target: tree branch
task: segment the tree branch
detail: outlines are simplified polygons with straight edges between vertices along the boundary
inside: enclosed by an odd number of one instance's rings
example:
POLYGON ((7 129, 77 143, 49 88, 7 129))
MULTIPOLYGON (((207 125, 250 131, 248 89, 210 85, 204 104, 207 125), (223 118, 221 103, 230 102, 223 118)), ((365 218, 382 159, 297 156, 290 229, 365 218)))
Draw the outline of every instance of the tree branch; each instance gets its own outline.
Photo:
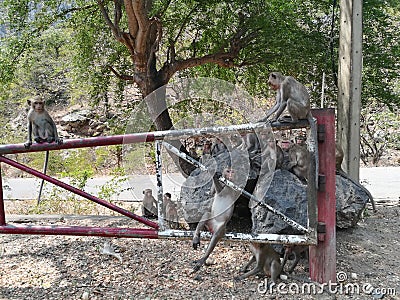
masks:
MULTIPOLYGON (((147 67, 148 74, 149 76, 152 71, 152 66, 153 64, 155 69, 155 64, 154 59, 155 61, 155 53, 158 51, 160 42, 161 42, 162 36, 162 25, 159 19, 155 18, 152 18, 151 29, 149 29, 156 32, 151 33, 157 36, 155 38, 154 36, 154 41, 152 45, 151 46, 150 53, 148 58, 147 67)), ((149 39, 152 40, 153 38, 149 39)))
POLYGON ((114 0, 114 7, 115 5, 114 14, 114 22, 115 26, 119 28, 119 23, 122 16, 122 1, 120 0, 114 0))
POLYGON ((56 19, 65 15, 72 12, 85 10, 88 9, 97 7, 94 5, 86 5, 88 6, 80 7, 75 7, 64 10, 59 13, 55 15, 55 19, 56 19))
POLYGON ((118 78, 122 80, 128 81, 135 82, 135 77, 130 75, 126 75, 118 73, 112 66, 108 66, 108 67, 113 74, 118 78))
POLYGON ((120 33, 118 29, 111 20, 106 9, 104 5, 103 0, 98 0, 97 2, 101 12, 105 20, 107 25, 109 26, 117 40, 121 41, 122 42, 120 33))
POLYGON ((135 38, 137 34, 138 30, 138 24, 134 11, 132 3, 132 0, 124 0, 124 3, 128 21, 128 27, 130 35, 135 38))
POLYGON ((150 52, 151 48, 153 44, 157 38, 157 34, 154 34, 153 27, 148 17, 148 11, 149 7, 146 4, 146 0, 132 0, 133 2, 132 6, 138 25, 138 29, 135 41, 135 61, 137 70, 141 73, 147 74, 148 70, 147 69, 149 61, 153 59, 153 56, 150 52))
POLYGON ((167 10, 171 2, 171 0, 167 0, 169 1, 166 1, 165 6, 158 11, 155 15, 157 18, 161 19, 161 18, 167 10))

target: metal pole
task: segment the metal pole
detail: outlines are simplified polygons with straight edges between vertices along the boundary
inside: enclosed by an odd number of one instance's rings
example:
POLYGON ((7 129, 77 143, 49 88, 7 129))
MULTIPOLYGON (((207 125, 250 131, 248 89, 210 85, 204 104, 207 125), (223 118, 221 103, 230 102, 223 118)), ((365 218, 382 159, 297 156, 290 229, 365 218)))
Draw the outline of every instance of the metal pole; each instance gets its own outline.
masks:
POLYGON ((335 169, 335 115, 333 109, 322 109, 318 110, 313 110, 313 116, 317 118, 319 128, 322 126, 325 128, 325 137, 323 141, 319 140, 319 175, 325 178, 325 184, 321 187, 317 193, 318 215, 318 244, 315 246, 310 246, 309 264, 310 266, 310 276, 312 280, 322 283, 332 282, 336 282, 336 220, 335 169))
MULTIPOLYGON (((91 147, 115 145, 139 143, 148 142, 152 142, 156 140, 162 140, 166 138, 173 139, 181 139, 195 136, 210 135, 220 135, 229 134, 233 131, 243 132, 241 133, 251 132, 255 129, 269 127, 269 124, 263 123, 255 123, 253 124, 245 124, 225 126, 212 127, 188 129, 160 131, 140 133, 102 137, 65 140, 63 144, 59 145, 55 143, 32 144, 29 149, 25 148, 24 144, 16 144, 0 145, 0 155, 21 153, 36 152, 51 150, 58 150, 91 147)), ((270 124, 273 130, 279 130, 301 128, 307 127, 309 125, 307 120, 299 120, 297 124, 274 122, 270 124)))
POLYGON ((132 238, 141 238, 158 239, 158 231, 154 229, 132 228, 112 228, 72 226, 40 225, 24 225, 14 224, 10 225, 0 226, 0 233, 5 234, 21 234, 44 235, 66 235, 89 236, 111 237, 132 238))
POLYGON ((0 185, 1 183, 0 190, 0 226, 2 226, 6 225, 5 212, 4 202, 3 191, 3 184, 2 177, 1 162, 0 165, 0 185))
POLYGON ((160 141, 155 141, 156 167, 157 190, 158 208, 158 223, 160 227, 160 231, 165 229, 164 219, 163 202, 163 195, 162 174, 162 165, 161 148, 162 142, 160 141))

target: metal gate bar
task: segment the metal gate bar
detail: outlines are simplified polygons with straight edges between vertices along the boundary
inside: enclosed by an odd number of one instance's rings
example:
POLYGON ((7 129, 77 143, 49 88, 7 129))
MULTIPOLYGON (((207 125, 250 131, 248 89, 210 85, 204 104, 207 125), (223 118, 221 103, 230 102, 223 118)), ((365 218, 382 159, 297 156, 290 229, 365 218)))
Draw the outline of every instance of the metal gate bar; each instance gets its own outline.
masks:
POLYGON ((111 203, 98 198, 74 187, 54 178, 51 177, 31 168, 5 157, 0 155, 0 161, 8 164, 16 168, 40 178, 76 194, 110 209, 128 217, 136 220, 140 222, 153 228, 158 229, 158 224, 147 219, 139 216, 127 210, 117 206, 111 203))
POLYGON ((99 227, 73 226, 45 225, 24 225, 14 224, 12 225, 6 225, 0 226, 0 233, 5 234, 20 234, 43 235, 61 235, 84 236, 114 237, 125 238, 141 238, 158 239, 158 231, 155 229, 133 228, 99 227))

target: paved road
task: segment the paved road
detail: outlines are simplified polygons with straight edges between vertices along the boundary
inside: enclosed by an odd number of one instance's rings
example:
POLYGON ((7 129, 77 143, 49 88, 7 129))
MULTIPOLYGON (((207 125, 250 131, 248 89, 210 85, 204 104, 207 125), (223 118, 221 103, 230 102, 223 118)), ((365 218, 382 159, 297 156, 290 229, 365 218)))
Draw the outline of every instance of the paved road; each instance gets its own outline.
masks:
MULTIPOLYGON (((377 168, 360 168, 360 182, 369 190, 376 200, 400 200, 400 167, 379 167, 377 168)), ((150 187, 155 195, 157 190, 156 187, 155 176, 142 175, 138 175, 131 178, 129 182, 126 182, 119 186, 113 186, 117 190, 126 190, 119 195, 114 197, 113 200, 119 200, 138 201, 142 199, 142 190, 150 187), (125 189, 134 188, 130 190, 125 189)), ((4 183, 11 189, 4 189, 5 199, 36 199, 40 181, 35 178, 3 178, 4 183)), ((163 180, 164 192, 169 192, 173 194, 173 198, 177 198, 184 179, 180 174, 163 174, 163 180)), ((102 177, 89 180, 85 189, 89 193, 96 195, 102 186, 111 181, 112 177, 102 177)), ((45 189, 49 193, 54 186, 46 182, 45 189)))
MULTIPOLYGON (((123 183, 116 184, 112 182, 112 177, 102 177, 89 179, 85 188, 85 191, 93 195, 97 196, 102 186, 107 186, 111 187, 117 191, 123 191, 118 195, 114 195, 111 200, 140 201, 143 197, 142 191, 147 188, 151 188, 155 197, 157 192, 156 177, 147 175, 136 175, 123 183)), ((3 184, 7 185, 4 189, 4 199, 16 199, 21 200, 32 199, 36 199, 38 194, 40 183, 40 179, 34 178, 3 178, 3 184)), ((180 174, 163 174, 163 184, 164 192, 169 192, 175 196, 175 200, 179 193, 181 184, 183 183, 184 179, 180 174)), ((53 184, 45 182, 43 193, 51 193, 55 187, 53 184)), ((61 181, 69 183, 68 179, 63 178, 61 181)))

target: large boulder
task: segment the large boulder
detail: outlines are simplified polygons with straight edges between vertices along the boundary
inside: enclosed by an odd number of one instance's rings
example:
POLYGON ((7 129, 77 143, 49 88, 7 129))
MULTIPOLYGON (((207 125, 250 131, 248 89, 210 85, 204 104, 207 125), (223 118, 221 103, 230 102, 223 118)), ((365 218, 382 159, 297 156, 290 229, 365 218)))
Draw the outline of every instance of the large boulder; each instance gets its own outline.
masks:
MULTIPOLYGON (((307 186, 292 173, 286 170, 279 169, 274 172, 272 180, 266 192, 263 192, 261 196, 256 195, 262 202, 269 205, 305 227, 307 227, 307 186)), ((196 169, 186 181, 181 190, 181 201, 183 208, 185 221, 191 226, 192 230, 207 210, 211 208, 213 198, 210 194, 210 190, 212 185, 212 177, 209 172, 206 172, 196 169)), ((368 195, 363 188, 344 177, 340 175, 336 175, 336 226, 341 229, 353 227, 358 223, 367 204, 370 199, 368 195)), ((285 222, 278 216, 269 211, 265 206, 247 201, 249 204, 252 225, 251 232, 258 233, 298 234, 301 233, 285 222)), ((210 169, 221 173, 223 166, 227 164, 231 157, 228 152, 225 152, 210 160, 205 163, 210 169)), ((243 204, 243 195, 234 205, 243 204)), ((251 229, 239 227, 240 232, 246 232, 251 229)), ((230 223, 238 222, 234 215, 230 223)), ((247 174, 252 174, 255 172, 250 172, 247 174)), ((255 179, 251 177, 250 181, 255 179)), ((253 189, 247 189, 251 192, 253 189)), ((238 228, 233 225, 232 228, 238 228)))
POLYGON ((341 229, 353 227, 357 224, 362 217, 362 214, 365 209, 368 202, 370 200, 368 195, 364 189, 358 186, 348 179, 340 175, 336 175, 336 226, 341 229))
POLYGON ((213 198, 213 196, 210 191, 212 186, 213 179, 213 175, 217 173, 221 174, 223 170, 226 166, 232 165, 236 166, 235 169, 238 175, 236 183, 239 187, 244 188, 246 185, 249 172, 249 162, 247 153, 239 149, 234 149, 230 152, 224 151, 215 156, 206 158, 201 162, 207 167, 208 171, 203 171, 197 168, 190 175, 185 181, 182 186, 180 196, 180 202, 184 212, 184 219, 189 225, 191 229, 193 229, 205 213, 211 209, 213 198))
MULTIPOLYGON (((273 179, 263 198, 262 196, 261 202, 269 205, 305 227, 307 226, 307 203, 306 186, 293 174, 286 170, 279 169, 275 171, 273 179)), ((271 212, 264 206, 251 201, 252 222, 253 224, 252 233, 267 233, 290 234, 297 234, 299 232, 282 220, 276 215, 271 212)))

